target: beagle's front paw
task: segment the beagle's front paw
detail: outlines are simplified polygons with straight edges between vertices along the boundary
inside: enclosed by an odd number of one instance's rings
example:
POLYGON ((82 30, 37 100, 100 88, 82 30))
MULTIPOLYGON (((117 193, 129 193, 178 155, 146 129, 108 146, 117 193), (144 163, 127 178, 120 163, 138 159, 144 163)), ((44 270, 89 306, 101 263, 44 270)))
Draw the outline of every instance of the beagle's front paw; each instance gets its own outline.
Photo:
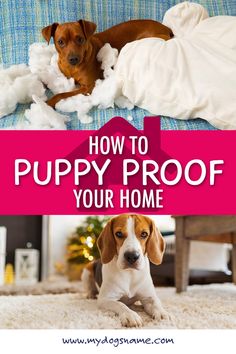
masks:
POLYGON ((134 311, 130 311, 128 312, 124 312, 120 317, 120 319, 122 326, 129 327, 141 327, 143 325, 141 317, 135 312, 134 311))
POLYGON ((96 299, 97 297, 97 292, 90 291, 89 293, 88 291, 86 298, 89 299, 96 299))
POLYGON ((162 308, 163 309, 155 309, 152 315, 152 318, 158 320, 158 321, 162 320, 166 320, 170 321, 171 319, 171 315, 169 315, 169 313, 162 308))

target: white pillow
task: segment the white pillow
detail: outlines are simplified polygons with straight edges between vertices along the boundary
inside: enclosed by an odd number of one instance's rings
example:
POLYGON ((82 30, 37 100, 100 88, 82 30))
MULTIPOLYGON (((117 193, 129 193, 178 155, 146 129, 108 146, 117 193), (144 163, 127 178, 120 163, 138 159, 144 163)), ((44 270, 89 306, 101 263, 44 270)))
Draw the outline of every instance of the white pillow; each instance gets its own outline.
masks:
POLYGON ((206 19, 202 21, 187 35, 166 41, 158 38, 149 38, 129 43, 121 50, 115 69, 116 76, 123 95, 127 97, 133 104, 147 110, 153 114, 173 117, 181 119, 198 118, 206 119, 213 125, 221 129, 236 129, 236 17, 220 16, 206 19))
POLYGON ((182 37, 184 36, 194 29, 197 24, 209 17, 207 10, 201 5, 196 3, 191 3, 186 1, 176 5, 167 10, 164 16, 163 20, 163 24, 172 29, 174 35, 182 37))

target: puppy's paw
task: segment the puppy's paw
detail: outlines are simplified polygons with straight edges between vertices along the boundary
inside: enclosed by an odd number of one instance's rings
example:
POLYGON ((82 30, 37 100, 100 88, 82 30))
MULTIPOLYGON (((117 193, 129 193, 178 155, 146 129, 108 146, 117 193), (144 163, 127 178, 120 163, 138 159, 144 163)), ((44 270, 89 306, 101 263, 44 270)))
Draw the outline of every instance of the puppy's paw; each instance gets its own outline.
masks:
POLYGON ((124 312, 120 317, 120 319, 122 326, 129 327, 141 327, 143 325, 141 317, 135 312, 134 311, 130 311, 128 312, 124 312))
POLYGON ((155 309, 152 315, 152 318, 159 321, 162 320, 166 320, 170 321, 171 319, 171 315, 169 315, 169 313, 162 308, 163 309, 155 309))
POLYGON ((86 298, 89 299, 96 299, 97 297, 97 293, 95 292, 90 291, 92 292, 88 292, 86 298))
POLYGON ((57 102, 52 98, 46 101, 46 102, 49 107, 50 105, 50 107, 55 109, 55 106, 57 102))

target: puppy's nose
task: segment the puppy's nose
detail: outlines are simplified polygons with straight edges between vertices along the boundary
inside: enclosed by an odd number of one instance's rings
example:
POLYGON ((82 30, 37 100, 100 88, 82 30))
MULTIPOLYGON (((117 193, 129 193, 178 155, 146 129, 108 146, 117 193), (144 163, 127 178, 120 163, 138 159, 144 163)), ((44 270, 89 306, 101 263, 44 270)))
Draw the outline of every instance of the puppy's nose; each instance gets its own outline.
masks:
POLYGON ((132 265, 133 264, 139 259, 140 255, 138 252, 134 251, 132 252, 128 251, 124 253, 124 257, 128 263, 132 265))
POLYGON ((72 65, 74 65, 78 64, 80 59, 79 56, 71 56, 68 58, 68 62, 72 65))

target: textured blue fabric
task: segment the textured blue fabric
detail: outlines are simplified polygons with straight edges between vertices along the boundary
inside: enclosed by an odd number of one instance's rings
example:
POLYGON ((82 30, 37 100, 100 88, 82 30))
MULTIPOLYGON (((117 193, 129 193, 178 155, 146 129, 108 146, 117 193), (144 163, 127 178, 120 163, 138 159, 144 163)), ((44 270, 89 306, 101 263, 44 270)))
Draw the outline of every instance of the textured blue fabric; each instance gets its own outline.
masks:
MULTIPOLYGON (((0 62, 7 65, 23 63, 27 63, 28 59, 28 48, 31 43, 44 40, 41 35, 41 29, 45 26, 54 22, 60 22, 73 21, 83 18, 96 22, 98 27, 98 31, 103 30, 113 25, 130 19, 141 18, 151 18, 161 21, 165 12, 171 7, 182 1, 170 0, 159 1, 157 0, 23 0, 0 0, 0 62)), ((68 124, 68 129, 97 129, 106 122, 113 116, 121 116, 126 117, 131 114, 134 119, 132 122, 138 129, 142 128, 143 120, 144 115, 149 115, 149 113, 137 108, 131 111, 115 109, 101 110, 93 109, 94 123, 87 125, 79 123, 75 115, 71 115, 72 119, 68 124)), ((211 16, 220 15, 236 15, 236 0, 201 0, 197 1, 207 8, 211 16)), ((161 122, 162 129, 204 129, 209 130, 214 129, 211 125, 201 119, 185 121, 162 117, 161 122)), ((0 120, 0 127, 6 127, 14 125, 23 120, 25 105, 19 105, 16 112, 0 120)))

